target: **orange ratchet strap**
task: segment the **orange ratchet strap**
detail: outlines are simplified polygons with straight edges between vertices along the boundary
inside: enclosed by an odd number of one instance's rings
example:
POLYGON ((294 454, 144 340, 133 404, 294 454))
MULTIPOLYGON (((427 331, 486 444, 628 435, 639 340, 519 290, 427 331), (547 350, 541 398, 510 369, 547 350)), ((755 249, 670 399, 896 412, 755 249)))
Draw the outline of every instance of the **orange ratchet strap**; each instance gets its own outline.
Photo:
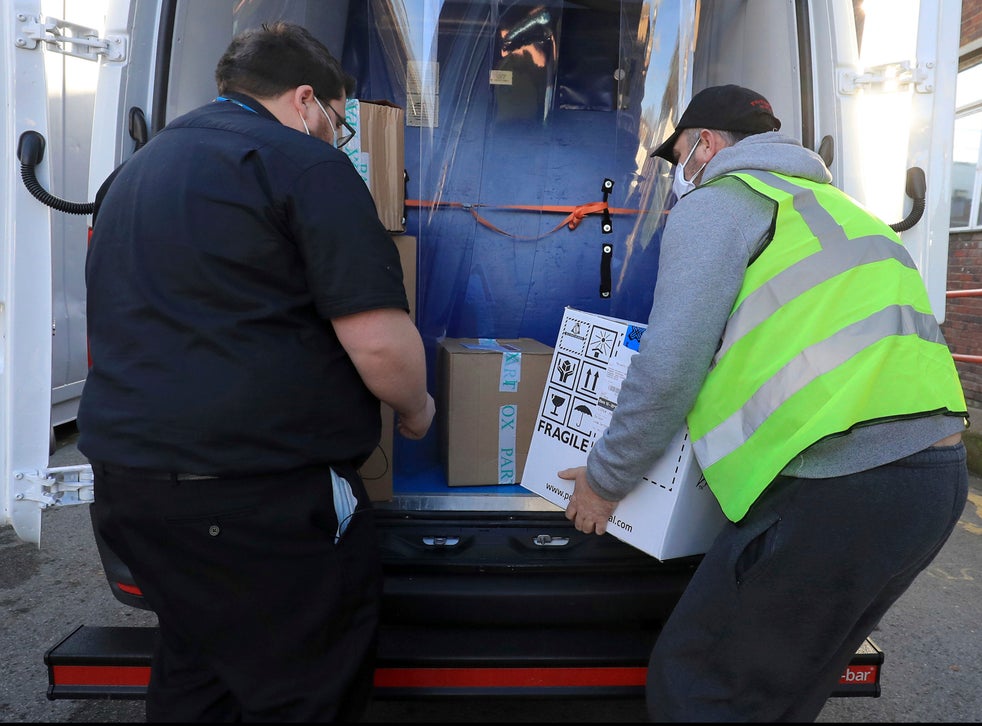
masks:
POLYGON ((500 234, 517 239, 535 240, 550 235, 565 226, 573 231, 588 214, 638 214, 640 210, 609 207, 607 201, 593 202, 575 206, 564 206, 546 205, 542 206, 524 205, 494 205, 416 200, 406 200, 405 207, 426 208, 432 209, 441 208, 461 209, 469 212, 478 223, 500 234), (512 234, 493 224, 478 213, 478 208, 512 211, 524 211, 554 213, 564 213, 568 215, 551 230, 535 237, 526 237, 512 234))

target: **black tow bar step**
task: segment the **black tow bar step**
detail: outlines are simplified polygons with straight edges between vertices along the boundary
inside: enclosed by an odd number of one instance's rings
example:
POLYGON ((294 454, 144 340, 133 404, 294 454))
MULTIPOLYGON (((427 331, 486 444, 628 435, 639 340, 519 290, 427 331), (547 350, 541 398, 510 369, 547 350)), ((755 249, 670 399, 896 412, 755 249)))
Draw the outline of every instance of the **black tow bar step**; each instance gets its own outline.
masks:
MULTIPOLYGON (((49 683, 47 694, 48 699, 144 699, 150 676, 151 659, 157 627, 106 627, 80 626, 45 654, 44 662, 48 669, 49 683)), ((495 667, 484 664, 476 668, 377 668, 375 681, 381 696, 388 690, 427 693, 452 693, 462 690, 479 692, 500 691, 501 681, 505 674, 514 681, 515 667, 495 667), (442 688, 435 688, 432 679, 441 677, 442 688), (457 674, 447 678, 446 670, 452 670, 457 674), (467 678, 457 671, 467 671, 467 678), (474 683, 478 677, 483 683, 474 683)), ((842 675, 832 697, 879 697, 881 668, 884 660, 883 652, 868 638, 858 650, 842 675)), ((639 664, 637 668, 619 668, 634 674, 619 692, 623 697, 625 689, 643 697, 645 668, 639 664)), ((509 682, 512 687, 504 690, 517 694, 523 691, 522 684, 509 682)), ((541 682, 543 669, 537 668, 536 678, 541 682)))

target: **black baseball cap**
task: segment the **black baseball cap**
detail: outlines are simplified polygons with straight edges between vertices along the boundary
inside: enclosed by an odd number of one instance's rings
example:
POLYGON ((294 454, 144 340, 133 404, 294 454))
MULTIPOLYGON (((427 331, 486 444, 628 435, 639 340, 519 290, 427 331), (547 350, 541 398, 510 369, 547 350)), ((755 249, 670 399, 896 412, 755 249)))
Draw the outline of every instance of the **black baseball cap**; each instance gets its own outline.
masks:
POLYGON ((675 129, 674 133, 651 153, 674 164, 673 147, 682 131, 691 128, 702 128, 749 133, 761 133, 780 129, 781 123, 774 115, 770 103, 758 92, 733 84, 709 87, 698 92, 691 100, 675 129))

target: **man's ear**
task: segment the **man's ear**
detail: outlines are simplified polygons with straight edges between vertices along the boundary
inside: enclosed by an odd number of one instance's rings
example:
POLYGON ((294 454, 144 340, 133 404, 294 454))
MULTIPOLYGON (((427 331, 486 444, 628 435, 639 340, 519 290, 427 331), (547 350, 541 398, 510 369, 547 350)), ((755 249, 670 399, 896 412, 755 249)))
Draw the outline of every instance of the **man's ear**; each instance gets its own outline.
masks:
POLYGON ((704 144, 704 163, 708 163, 720 150, 726 146, 723 137, 711 130, 707 129, 701 129, 697 143, 704 144))
POLYGON ((298 112, 302 111, 308 102, 313 102, 314 94, 312 86, 306 84, 298 86, 293 92, 292 97, 292 102, 298 112))

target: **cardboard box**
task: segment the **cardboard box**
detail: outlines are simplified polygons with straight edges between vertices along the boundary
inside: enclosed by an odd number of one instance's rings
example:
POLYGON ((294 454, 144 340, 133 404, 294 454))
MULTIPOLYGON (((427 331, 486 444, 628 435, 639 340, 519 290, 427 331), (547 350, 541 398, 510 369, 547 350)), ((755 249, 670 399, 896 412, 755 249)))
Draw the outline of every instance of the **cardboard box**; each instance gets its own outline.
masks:
MULTIPOLYGON (((372 454, 359 470, 371 500, 376 501, 387 501, 392 499, 393 493, 394 447, 394 423, 395 413, 392 408, 385 403, 381 403, 381 411, 382 425, 380 442, 372 454)), ((391 237, 399 252, 403 273, 404 284, 409 304, 411 318, 416 321, 416 261, 417 247, 416 238, 412 236, 400 235, 391 237)))
POLYGON ((437 401, 441 451, 448 486, 469 486, 517 484, 525 462, 541 394, 552 356, 552 348, 532 339, 446 339, 440 343, 439 356, 440 391, 437 401))
POLYGON ((341 149, 347 154, 369 188, 375 202, 380 220, 388 231, 399 233, 405 231, 405 110, 385 100, 371 100, 348 99, 345 110, 346 120, 355 130, 355 136, 341 149))
MULTIPOLYGON (((585 465, 589 451, 608 426, 624 378, 644 332, 644 325, 566 308, 546 384, 543 391, 521 485, 565 510, 574 483, 557 477, 558 470, 585 465)), ((661 560, 705 553, 726 521, 719 504, 706 483, 693 454, 686 427, 682 428, 666 451, 643 478, 638 487, 618 504, 608 524, 607 533, 661 560)))
POLYGON ((392 239, 396 246, 399 253, 403 274, 404 285, 409 305, 409 313, 412 320, 416 323, 417 269, 417 241, 415 237, 406 235, 393 235, 392 239))
POLYGON ((381 434, 379 443, 369 458, 358 470, 365 486, 371 501, 390 501, 393 496, 393 456, 394 422, 395 414, 392 408, 384 403, 380 403, 382 423, 381 434))

